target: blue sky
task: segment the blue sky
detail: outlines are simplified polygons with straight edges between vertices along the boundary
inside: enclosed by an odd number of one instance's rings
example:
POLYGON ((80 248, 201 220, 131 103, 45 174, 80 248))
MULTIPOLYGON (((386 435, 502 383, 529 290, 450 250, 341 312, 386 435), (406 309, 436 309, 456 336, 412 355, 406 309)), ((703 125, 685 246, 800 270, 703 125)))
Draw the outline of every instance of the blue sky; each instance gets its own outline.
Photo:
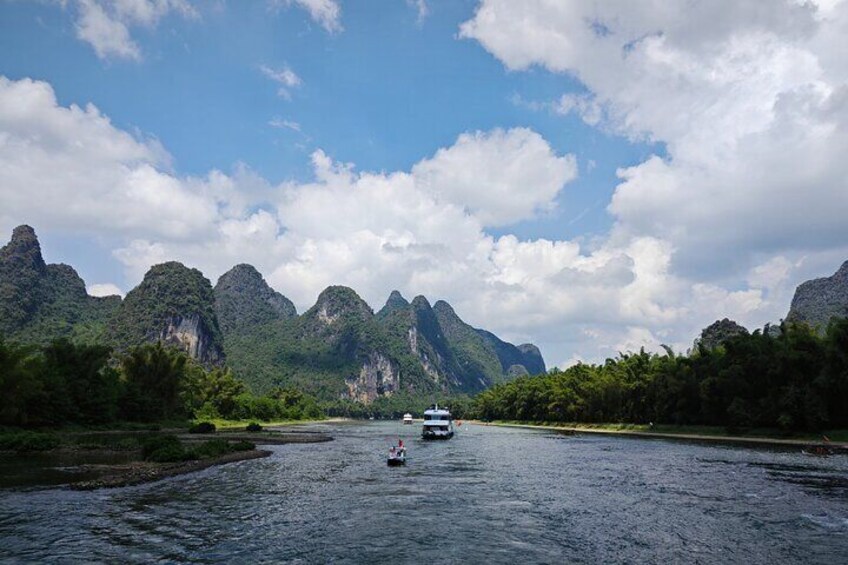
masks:
POLYGON ((607 230, 611 221, 604 209, 616 184, 615 169, 635 164, 660 148, 648 144, 634 143, 587 126, 575 115, 564 116, 527 106, 552 101, 565 91, 583 92, 584 88, 573 78, 536 71, 511 73, 473 41, 456 38, 459 24, 474 15, 475 2, 430 2, 428 16, 420 22, 416 9, 402 1, 387 2, 376 11, 369 2, 345 4, 343 32, 328 33, 302 10, 253 2, 226 6, 209 3, 199 5, 200 20, 169 15, 154 29, 133 34, 143 53, 142 62, 98 59, 90 45, 76 39, 72 11, 49 3, 14 2, 4 5, 0 30, 0 68, 8 78, 30 77, 51 82, 62 105, 93 103, 119 127, 158 138, 174 158, 173 167, 182 174, 201 175, 214 168, 229 170, 240 161, 273 183, 312 177, 309 155, 318 146, 338 161, 355 163, 360 170, 402 170, 450 143, 462 132, 527 126, 543 135, 557 152, 577 154, 581 177, 559 195, 557 212, 512 227, 509 231, 525 237, 573 237, 607 230), (292 89, 290 101, 277 94, 277 85, 261 72, 262 65, 276 69, 288 66, 302 79, 302 86, 292 89), (268 125, 275 118, 300 124, 300 132, 268 125))
POLYGON ((350 284, 376 308, 390 289, 453 301, 461 315, 515 339, 539 342, 552 364, 601 358, 618 348, 690 343, 698 328, 727 314, 754 325, 782 317, 797 281, 834 271, 848 246, 840 227, 845 176, 828 153, 841 147, 842 114, 815 111, 833 106, 846 74, 838 55, 846 3, 780 4, 766 14, 753 2, 696 2, 688 12, 645 4, 508 2, 502 0, 354 2, 323 0, 233 2, 176 0, 49 0, 0 2, 0 75, 5 78, 0 130, 15 142, 0 146, 0 161, 44 163, 0 176, 0 228, 30 222, 39 233, 47 260, 74 264, 93 292, 129 291, 153 261, 176 258, 203 269, 212 282, 234 262, 256 262, 270 283, 304 309, 328 283, 350 284), (817 203, 813 208, 796 201, 805 189, 817 203), (779 140, 792 139, 796 152, 788 158, 779 140), (811 135, 810 119, 821 120, 822 136, 811 135), (824 162, 816 167, 804 166, 813 154, 824 162), (39 107, 23 113, 26 97, 39 107))

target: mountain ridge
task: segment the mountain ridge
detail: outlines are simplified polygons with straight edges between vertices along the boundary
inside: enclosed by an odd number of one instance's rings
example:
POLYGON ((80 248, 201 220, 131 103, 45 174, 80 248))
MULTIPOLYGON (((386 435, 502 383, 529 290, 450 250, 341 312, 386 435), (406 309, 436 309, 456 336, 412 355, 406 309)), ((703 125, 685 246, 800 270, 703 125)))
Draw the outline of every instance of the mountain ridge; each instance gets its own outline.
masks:
POLYGON ((335 285, 322 290, 313 306, 299 315, 292 301, 270 287, 254 266, 240 263, 219 277, 214 288, 201 272, 173 260, 152 266, 139 284, 123 298, 116 296, 100 298, 87 295, 85 283, 70 265, 46 265, 35 231, 28 225, 14 229, 10 242, 0 250, 0 330, 4 336, 22 340, 48 341, 59 336, 108 344, 121 351, 142 343, 159 341, 179 347, 205 366, 228 364, 254 391, 266 391, 274 386, 294 385, 325 399, 348 399, 369 403, 381 397, 396 394, 426 395, 475 393, 519 374, 545 371, 544 361, 535 345, 514 346, 485 331, 473 328, 463 322, 448 303, 439 299, 433 307, 424 295, 408 301, 396 290, 377 313, 351 288, 335 285))

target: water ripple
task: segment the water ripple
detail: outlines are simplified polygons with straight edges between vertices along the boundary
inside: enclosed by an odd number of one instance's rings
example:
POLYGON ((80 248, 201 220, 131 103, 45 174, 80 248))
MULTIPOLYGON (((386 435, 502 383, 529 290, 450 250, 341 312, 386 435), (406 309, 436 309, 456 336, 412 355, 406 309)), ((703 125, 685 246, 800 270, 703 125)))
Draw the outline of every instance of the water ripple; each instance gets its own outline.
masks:
POLYGON ((318 426, 338 438, 332 444, 272 446, 272 457, 208 469, 196 474, 125 489, 80 493, 63 490, 0 491, 0 561, 32 561, 338 563, 437 561, 441 563, 686 562, 713 563, 839 563, 848 552, 848 461, 839 457, 812 460, 796 452, 762 450, 597 436, 565 436, 536 431, 470 426, 449 442, 421 442, 400 425, 381 423, 318 426), (387 468, 384 453, 398 433, 405 434, 410 456, 407 467, 387 468))

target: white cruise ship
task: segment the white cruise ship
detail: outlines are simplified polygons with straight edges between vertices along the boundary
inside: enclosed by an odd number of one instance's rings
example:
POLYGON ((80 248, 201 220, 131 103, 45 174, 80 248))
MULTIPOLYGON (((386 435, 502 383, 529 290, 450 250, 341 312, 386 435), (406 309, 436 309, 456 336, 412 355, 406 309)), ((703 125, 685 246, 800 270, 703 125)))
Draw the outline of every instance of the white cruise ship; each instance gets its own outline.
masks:
POLYGON ((454 434, 453 422, 451 414, 447 409, 440 408, 435 404, 428 409, 424 411, 424 419, 422 433, 422 438, 426 440, 433 439, 450 439, 454 434))

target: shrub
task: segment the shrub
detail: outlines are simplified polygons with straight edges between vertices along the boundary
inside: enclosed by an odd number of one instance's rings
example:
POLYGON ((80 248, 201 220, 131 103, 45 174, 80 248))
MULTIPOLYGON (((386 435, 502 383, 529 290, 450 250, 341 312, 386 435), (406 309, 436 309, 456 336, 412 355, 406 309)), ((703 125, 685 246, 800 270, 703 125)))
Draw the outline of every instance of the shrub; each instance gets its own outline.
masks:
POLYGON ((56 448, 60 445, 61 441, 55 434, 44 432, 22 431, 0 434, 0 450, 13 450, 19 452, 27 452, 44 451, 56 448))
POLYGON ((213 423, 209 422, 201 422, 194 425, 189 428, 189 433, 198 434, 208 434, 216 432, 216 427, 213 423))
POLYGON ((195 456, 199 458, 208 458, 217 457, 230 452, 230 448, 228 442, 222 439, 214 439, 205 442, 193 448, 192 451, 195 456))
POLYGON ((243 451, 249 451, 255 449, 255 444, 251 442, 243 440, 239 440, 241 441, 234 442, 230 444, 230 450, 234 452, 243 451))
POLYGON ((205 442, 193 448, 191 452, 194 458, 210 458, 219 457, 228 453, 240 451, 248 451, 254 449, 255 445, 250 442, 244 441, 240 441, 231 443, 221 439, 214 439, 205 442))
POLYGON ((172 435, 165 435, 161 436, 154 436, 146 439, 142 445, 142 455, 145 460, 157 462, 169 462, 184 461, 193 458, 191 453, 186 451, 177 437, 172 435))
POLYGON ((263 430, 263 427, 259 424, 255 422, 252 422, 247 426, 246 431, 251 432, 259 432, 263 430))

